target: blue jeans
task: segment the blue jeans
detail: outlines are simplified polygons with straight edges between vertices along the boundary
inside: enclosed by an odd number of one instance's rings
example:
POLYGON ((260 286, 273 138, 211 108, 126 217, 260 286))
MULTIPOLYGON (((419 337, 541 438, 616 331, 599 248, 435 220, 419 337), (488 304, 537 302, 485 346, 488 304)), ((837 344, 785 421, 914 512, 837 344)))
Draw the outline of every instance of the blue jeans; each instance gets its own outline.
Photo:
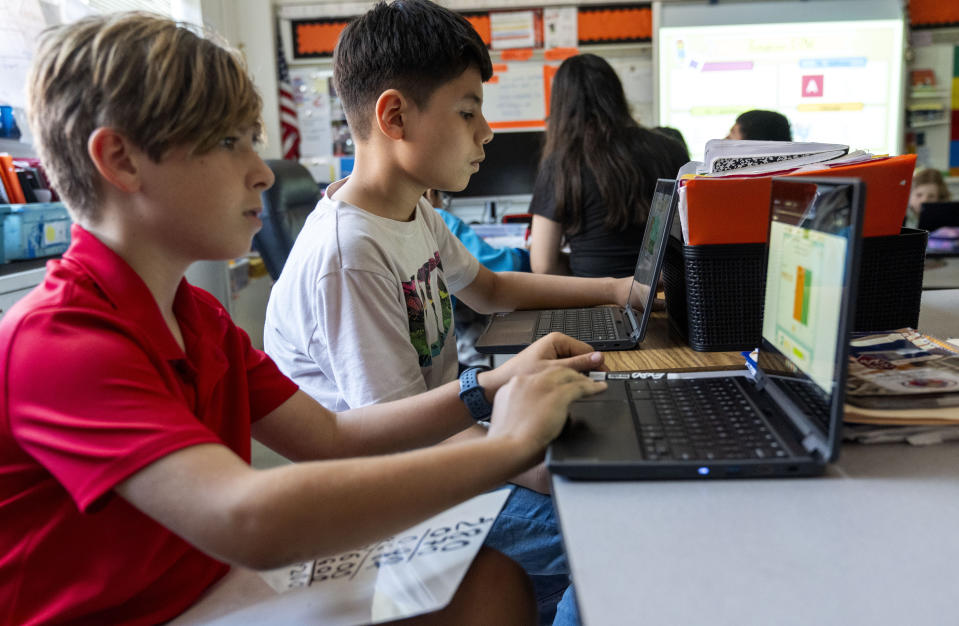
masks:
POLYGON ((541 625, 578 626, 580 622, 573 591, 569 577, 569 569, 552 503, 551 497, 516 485, 504 487, 512 492, 486 538, 485 545, 500 551, 521 565, 533 581, 541 625))

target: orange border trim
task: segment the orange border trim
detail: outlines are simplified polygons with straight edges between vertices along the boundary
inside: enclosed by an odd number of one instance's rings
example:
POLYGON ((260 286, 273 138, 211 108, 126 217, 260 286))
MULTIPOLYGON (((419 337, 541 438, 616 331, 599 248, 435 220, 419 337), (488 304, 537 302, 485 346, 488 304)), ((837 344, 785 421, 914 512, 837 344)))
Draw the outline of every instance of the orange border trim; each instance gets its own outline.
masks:
POLYGON ((489 125, 494 130, 530 128, 545 128, 545 120, 518 120, 516 121, 490 122, 489 125))
POLYGON ((911 25, 942 25, 959 23, 959 3, 942 0, 910 0, 908 4, 909 17, 911 25))
POLYGON ((580 43, 594 41, 639 40, 648 40, 652 38, 652 13, 649 7, 629 7, 627 8, 609 8, 601 9, 579 8, 578 13, 578 38, 580 43))
POLYGON ((294 58, 307 56, 328 55, 332 54, 341 32, 345 29, 348 21, 302 22, 293 21, 293 39, 295 43, 294 58))

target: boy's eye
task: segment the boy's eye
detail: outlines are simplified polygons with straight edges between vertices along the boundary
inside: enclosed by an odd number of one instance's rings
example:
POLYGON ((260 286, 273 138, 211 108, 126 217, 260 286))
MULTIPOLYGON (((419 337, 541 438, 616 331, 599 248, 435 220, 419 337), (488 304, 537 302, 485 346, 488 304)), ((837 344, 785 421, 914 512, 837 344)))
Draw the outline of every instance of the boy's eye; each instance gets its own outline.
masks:
POLYGON ((230 137, 226 137, 221 140, 221 146, 227 149, 232 150, 236 147, 236 145, 240 138, 231 136, 230 137))
POLYGON ((474 117, 474 113, 467 111, 462 111, 460 114, 464 119, 469 120, 473 118, 474 117))

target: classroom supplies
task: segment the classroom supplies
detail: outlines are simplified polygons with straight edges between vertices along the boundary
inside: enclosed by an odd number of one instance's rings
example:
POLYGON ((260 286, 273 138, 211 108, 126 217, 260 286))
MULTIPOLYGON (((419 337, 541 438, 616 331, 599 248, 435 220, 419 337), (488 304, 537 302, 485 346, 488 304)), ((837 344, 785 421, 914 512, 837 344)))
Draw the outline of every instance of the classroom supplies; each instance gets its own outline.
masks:
POLYGON ((0 153, 0 179, 6 190, 6 195, 12 204, 22 204, 26 202, 13 162, 12 156, 7 153, 0 153))
MULTIPOLYGON (((682 223, 685 243, 692 245, 744 243, 765 243, 768 229, 771 178, 767 176, 752 177, 694 178, 685 181, 680 190, 679 214, 682 223)), ((862 179, 867 188, 863 229, 863 236, 868 237, 893 235, 899 232, 905 215, 916 155, 874 158, 849 164, 845 163, 821 169, 788 172, 784 175, 795 175, 825 177, 854 177, 862 179)))
POLYGON ((959 350, 948 343, 909 328, 903 328, 892 332, 867 334, 857 333, 851 337, 846 395, 845 421, 879 425, 917 425, 959 424, 959 350))
POLYGON ((713 139, 706 143, 703 165, 698 174, 756 174, 781 171, 787 168, 794 168, 840 157, 848 153, 847 145, 806 142, 741 140, 713 139))
POLYGON ((606 306, 564 309, 518 311, 493 314, 486 328, 475 344, 476 351, 486 354, 505 354, 518 352, 539 338, 553 331, 558 331, 588 343, 597 350, 621 350, 634 348, 642 341, 653 306, 667 240, 676 206, 675 181, 661 178, 656 184, 634 273, 634 280, 622 308, 606 306), (639 303, 643 310, 637 314, 633 303, 639 303))
POLYGON ((762 343, 755 371, 682 373, 665 376, 634 372, 597 373, 609 383, 607 391, 572 403, 569 425, 546 452, 549 470, 574 479, 639 479, 817 475, 839 454, 849 335, 857 282, 863 199, 861 182, 855 179, 774 178, 767 264, 767 286, 763 306, 762 343))

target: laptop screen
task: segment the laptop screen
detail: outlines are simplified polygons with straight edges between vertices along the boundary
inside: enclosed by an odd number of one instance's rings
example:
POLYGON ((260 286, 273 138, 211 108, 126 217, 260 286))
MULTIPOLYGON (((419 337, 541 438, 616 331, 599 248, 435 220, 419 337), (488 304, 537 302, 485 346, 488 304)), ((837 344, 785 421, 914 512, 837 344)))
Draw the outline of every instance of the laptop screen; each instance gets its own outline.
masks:
MULTIPOLYGON (((850 312, 850 268, 853 263, 851 245, 858 228, 854 207, 861 203, 860 182, 848 179, 818 179, 814 182, 799 179, 774 179, 772 186, 768 257, 760 358, 760 366, 765 373, 790 376, 812 384, 811 389, 818 390, 814 396, 830 407, 841 397, 845 374, 846 338, 850 312)), ((814 422, 814 426, 832 440, 831 425, 814 422)))
POLYGON ((666 240, 672 220, 673 196, 676 184, 675 180, 667 179, 659 179, 656 184, 649 211, 646 226, 637 261, 633 281, 625 308, 629 311, 641 311, 643 320, 637 324, 641 338, 645 328, 646 320, 655 300, 656 288, 661 268, 666 240))

